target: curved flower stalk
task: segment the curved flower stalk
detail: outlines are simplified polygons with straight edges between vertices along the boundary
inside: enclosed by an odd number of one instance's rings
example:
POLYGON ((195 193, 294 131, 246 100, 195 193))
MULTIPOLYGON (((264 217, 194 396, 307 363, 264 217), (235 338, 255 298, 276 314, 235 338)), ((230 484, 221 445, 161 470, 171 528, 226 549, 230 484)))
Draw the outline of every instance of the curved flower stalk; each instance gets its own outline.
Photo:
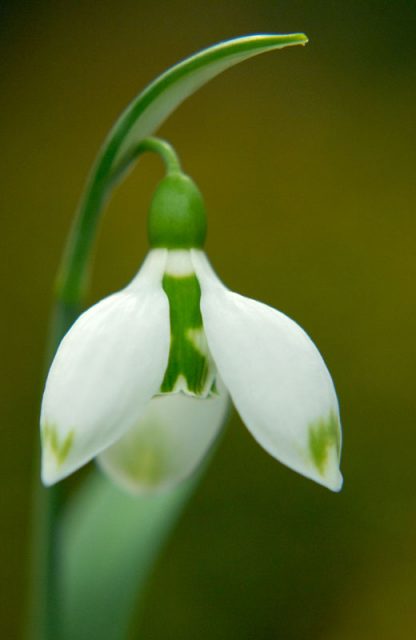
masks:
POLYGON ((264 449, 287 466, 335 491, 341 488, 342 480, 339 470, 341 435, 337 398, 330 375, 315 345, 300 327, 283 314, 266 305, 229 291, 216 276, 203 251, 206 229, 205 209, 201 194, 189 177, 183 174, 176 161, 156 190, 149 214, 149 238, 151 249, 138 274, 125 289, 106 298, 81 315, 62 341, 51 367, 42 403, 43 465, 42 477, 45 484, 51 484, 65 477, 96 456, 105 473, 124 488, 136 492, 171 487, 190 475, 205 456, 224 424, 230 397, 247 427, 264 449))

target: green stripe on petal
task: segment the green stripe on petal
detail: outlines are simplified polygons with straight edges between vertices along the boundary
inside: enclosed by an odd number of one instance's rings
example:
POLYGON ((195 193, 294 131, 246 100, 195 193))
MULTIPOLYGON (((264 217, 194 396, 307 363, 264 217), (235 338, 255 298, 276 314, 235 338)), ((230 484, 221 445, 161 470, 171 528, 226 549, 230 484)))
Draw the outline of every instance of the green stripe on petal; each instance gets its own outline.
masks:
POLYGON ((205 397, 215 393, 215 367, 209 352, 204 331, 200 307, 201 292, 198 280, 194 274, 181 277, 165 274, 163 281, 163 288, 169 300, 170 311, 171 341, 169 359, 165 375, 160 389, 161 393, 173 393, 181 391, 190 395, 205 397))

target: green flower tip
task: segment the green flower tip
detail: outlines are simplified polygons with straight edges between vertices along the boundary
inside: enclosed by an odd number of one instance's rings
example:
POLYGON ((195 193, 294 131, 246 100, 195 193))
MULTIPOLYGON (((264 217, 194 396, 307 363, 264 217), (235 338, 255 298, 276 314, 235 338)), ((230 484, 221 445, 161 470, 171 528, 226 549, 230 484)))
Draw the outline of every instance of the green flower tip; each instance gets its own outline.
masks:
POLYGON ((207 225, 205 207, 202 195, 198 188, 190 177, 180 172, 171 172, 160 182, 153 197, 150 207, 148 221, 148 234, 150 246, 154 248, 160 247, 174 249, 202 248, 205 242, 207 225))

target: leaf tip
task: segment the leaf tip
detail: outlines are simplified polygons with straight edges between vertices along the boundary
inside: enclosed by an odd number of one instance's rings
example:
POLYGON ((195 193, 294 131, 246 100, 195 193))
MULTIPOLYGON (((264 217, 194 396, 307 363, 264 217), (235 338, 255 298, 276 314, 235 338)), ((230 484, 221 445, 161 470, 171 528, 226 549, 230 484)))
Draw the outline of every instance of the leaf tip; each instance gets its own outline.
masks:
POLYGON ((292 39, 293 37, 293 44, 299 44, 304 46, 305 45, 309 42, 309 39, 307 35, 303 33, 295 33, 297 34, 293 34, 292 39))

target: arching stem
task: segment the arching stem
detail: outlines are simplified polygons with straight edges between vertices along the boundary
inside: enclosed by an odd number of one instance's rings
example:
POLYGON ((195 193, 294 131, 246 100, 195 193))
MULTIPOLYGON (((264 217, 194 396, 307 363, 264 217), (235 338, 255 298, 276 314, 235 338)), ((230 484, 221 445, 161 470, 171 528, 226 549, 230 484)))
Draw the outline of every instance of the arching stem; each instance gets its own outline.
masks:
MULTIPOLYGON (((150 152, 159 154, 165 164, 167 173, 180 172, 181 166, 176 152, 168 142, 155 137, 149 137, 142 140, 128 152, 122 160, 117 164, 115 169, 100 180, 96 178, 95 183, 87 185, 86 195, 81 201, 81 207, 78 212, 65 249, 62 262, 58 274, 55 291, 57 302, 68 307, 71 315, 78 309, 83 299, 87 287, 92 251, 97 228, 107 203, 113 190, 143 153, 150 152)), ((100 173, 97 169, 96 175, 100 173)))
POLYGON ((115 170, 110 177, 111 184, 118 183, 122 177, 131 167, 134 162, 145 152, 153 152, 159 154, 165 164, 166 172, 168 173, 181 172, 181 165, 178 156, 172 145, 166 141, 156 137, 149 137, 144 139, 135 147, 132 150, 122 163, 115 170))

